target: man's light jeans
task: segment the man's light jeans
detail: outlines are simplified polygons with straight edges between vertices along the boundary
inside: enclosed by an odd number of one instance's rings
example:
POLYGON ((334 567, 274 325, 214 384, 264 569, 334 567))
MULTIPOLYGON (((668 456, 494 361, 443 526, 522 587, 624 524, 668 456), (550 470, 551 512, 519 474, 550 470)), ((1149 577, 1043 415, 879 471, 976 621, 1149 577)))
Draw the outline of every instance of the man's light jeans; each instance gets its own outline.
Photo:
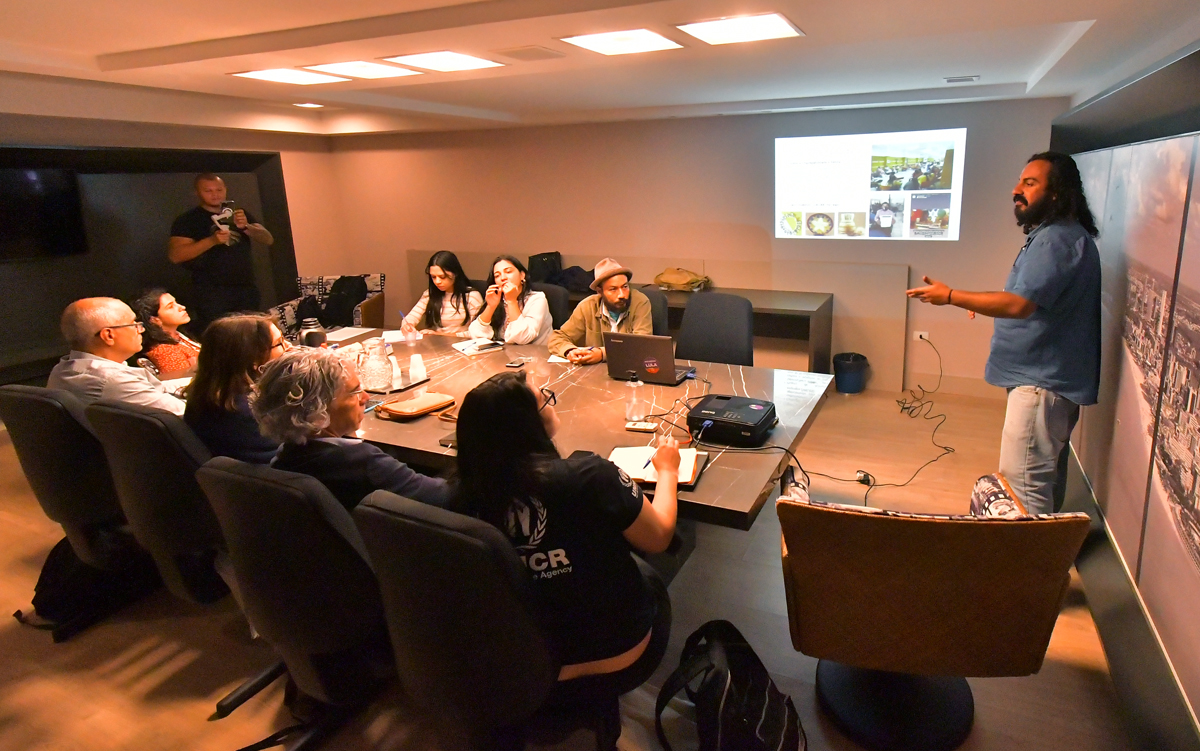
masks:
POLYGON ((1029 513, 1054 513, 1061 504, 1065 487, 1067 444, 1079 415, 1079 405, 1054 392, 1031 385, 1010 388, 1001 445, 999 468, 1029 513))

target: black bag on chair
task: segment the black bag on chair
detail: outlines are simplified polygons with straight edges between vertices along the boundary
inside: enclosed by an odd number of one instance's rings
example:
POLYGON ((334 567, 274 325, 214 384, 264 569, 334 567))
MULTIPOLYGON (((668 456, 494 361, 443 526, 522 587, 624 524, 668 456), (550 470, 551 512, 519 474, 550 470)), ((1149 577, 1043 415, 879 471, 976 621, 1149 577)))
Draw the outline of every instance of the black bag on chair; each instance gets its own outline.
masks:
POLYGON ((343 275, 334 281, 324 300, 319 320, 323 327, 342 326, 352 326, 354 322, 354 308, 367 299, 369 292, 365 278, 360 275, 343 275))
POLYGON ((737 629, 728 621, 714 620, 706 623, 689 636, 682 651, 680 667, 667 678, 659 694, 656 705, 656 731, 663 748, 672 751, 662 727, 661 715, 671 699, 683 690, 694 703, 700 751, 766 751, 807 749, 807 740, 792 700, 778 690, 762 662, 737 629), (698 678, 700 684, 694 691, 690 685, 698 678))
POLYGON ((550 252, 529 256, 528 261, 528 278, 530 282, 546 282, 553 276, 562 271, 562 261, 560 252, 550 252))

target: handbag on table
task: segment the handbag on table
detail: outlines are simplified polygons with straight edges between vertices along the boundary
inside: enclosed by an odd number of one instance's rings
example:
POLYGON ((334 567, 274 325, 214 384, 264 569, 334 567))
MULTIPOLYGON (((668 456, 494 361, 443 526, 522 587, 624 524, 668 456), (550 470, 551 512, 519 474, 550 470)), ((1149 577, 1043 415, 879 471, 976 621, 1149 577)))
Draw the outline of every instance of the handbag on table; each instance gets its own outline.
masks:
POLYGON ((454 405, 455 401, 454 397, 434 392, 427 392, 413 398, 402 401, 388 401, 376 407, 374 413, 381 419, 396 421, 407 421, 454 405))

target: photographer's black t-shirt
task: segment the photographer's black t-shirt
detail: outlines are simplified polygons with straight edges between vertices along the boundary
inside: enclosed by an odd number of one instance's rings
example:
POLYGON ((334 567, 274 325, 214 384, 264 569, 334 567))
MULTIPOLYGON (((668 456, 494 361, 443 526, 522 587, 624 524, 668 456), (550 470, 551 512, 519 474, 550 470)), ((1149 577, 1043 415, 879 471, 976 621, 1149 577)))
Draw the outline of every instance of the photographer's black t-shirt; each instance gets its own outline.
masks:
POLYGON ((652 627, 655 604, 622 533, 636 520, 643 506, 643 495, 636 483, 612 463, 592 453, 577 452, 569 458, 552 462, 541 497, 513 504, 508 515, 506 533, 532 576, 536 614, 561 664, 576 664, 612 657, 628 651, 643 639, 652 627))
MULTIPOLYGON (((197 257, 180 264, 190 272, 195 284, 205 286, 255 286, 250 238, 235 226, 232 216, 221 220, 222 224, 230 228, 232 245, 216 245, 197 257)), ((211 236, 217 229, 213 216, 219 216, 220 212, 212 212, 198 205, 176 218, 172 225, 170 233, 172 237, 182 237, 197 241, 211 236)), ((256 223, 256 219, 246 211, 247 223, 256 223)))

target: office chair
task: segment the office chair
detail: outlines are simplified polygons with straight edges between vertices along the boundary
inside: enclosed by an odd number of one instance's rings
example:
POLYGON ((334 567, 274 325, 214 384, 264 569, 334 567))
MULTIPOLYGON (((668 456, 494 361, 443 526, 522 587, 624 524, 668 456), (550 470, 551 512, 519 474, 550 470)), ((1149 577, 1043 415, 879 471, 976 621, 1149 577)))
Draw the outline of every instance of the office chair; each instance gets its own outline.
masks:
POLYGON ((103 449, 96 437, 88 430, 83 405, 71 392, 20 385, 0 386, 0 417, 9 432, 20 465, 45 515, 62 527, 73 552, 83 563, 123 578, 116 588, 122 590, 104 606, 60 623, 52 629, 52 639, 59 643, 137 600, 160 585, 144 550, 138 546, 126 523, 103 449))
MULTIPOLYGON (((169 591, 181 599, 200 604, 216 602, 231 591, 215 567, 219 556, 223 556, 224 542, 210 503, 194 476, 197 469, 212 455, 180 417, 162 410, 115 401, 102 400, 86 407, 87 417, 96 430, 113 470, 118 495, 136 539, 150 552, 169 591)), ((283 665, 277 661, 223 697, 216 705, 216 718, 225 717, 283 673, 283 665)))
POLYGON ((218 601, 230 591, 213 567, 217 553, 223 546, 219 527, 205 495, 195 480, 195 471, 212 455, 179 416, 158 409, 111 400, 102 400, 88 406, 85 411, 102 444, 111 468, 118 496, 133 533, 140 544, 152 554, 169 592, 185 600, 202 604, 218 601))
POLYGON ((570 294, 567 289, 558 285, 542 282, 534 282, 529 285, 532 290, 543 292, 546 297, 554 328, 558 329, 567 321, 573 310, 570 300, 570 294))
POLYGON ((308 476, 242 462, 226 457, 212 458, 195 475, 208 496, 228 546, 228 552, 251 623, 282 657, 289 675, 300 690, 323 703, 324 711, 314 722, 292 729, 303 733, 291 750, 314 747, 365 706, 392 677, 393 667, 379 590, 361 539, 346 510, 318 480, 308 476))
POLYGON ((1025 676, 1039 671, 1069 583, 1069 571, 1088 531, 1089 519, 1083 514, 1004 519, 907 514, 806 502, 782 496, 775 504, 782 529, 782 561, 792 644, 796 650, 817 658, 816 691, 821 707, 847 736, 864 747, 884 751, 950 751, 965 742, 973 723, 974 702, 965 677, 1025 676))
POLYGON ((739 296, 713 292, 694 292, 686 306, 677 340, 675 356, 677 360, 687 360, 753 366, 753 310, 750 302, 739 296))
MULTIPOLYGON (((524 725, 537 713, 557 681, 559 667, 530 611, 527 570, 506 537, 486 522, 377 490, 355 508, 353 515, 379 578, 399 678, 409 696, 431 714, 468 730, 476 742, 493 749, 505 741, 520 749, 524 732, 538 733, 537 724, 524 725)), ((587 708, 566 723, 591 726, 597 735, 598 749, 613 749, 621 730, 615 700, 612 707, 587 708)))
POLYGON ((61 525, 77 556, 86 563, 97 568, 108 568, 112 555, 137 548, 136 543, 125 527, 125 521, 102 445, 86 427, 83 404, 70 392, 22 385, 0 386, 0 418, 9 431, 20 465, 42 509, 50 519, 61 525))
POLYGON ((669 334, 668 308, 668 300, 663 291, 653 285, 646 285, 637 289, 649 299, 652 312, 652 333, 657 336, 665 336, 669 334))

